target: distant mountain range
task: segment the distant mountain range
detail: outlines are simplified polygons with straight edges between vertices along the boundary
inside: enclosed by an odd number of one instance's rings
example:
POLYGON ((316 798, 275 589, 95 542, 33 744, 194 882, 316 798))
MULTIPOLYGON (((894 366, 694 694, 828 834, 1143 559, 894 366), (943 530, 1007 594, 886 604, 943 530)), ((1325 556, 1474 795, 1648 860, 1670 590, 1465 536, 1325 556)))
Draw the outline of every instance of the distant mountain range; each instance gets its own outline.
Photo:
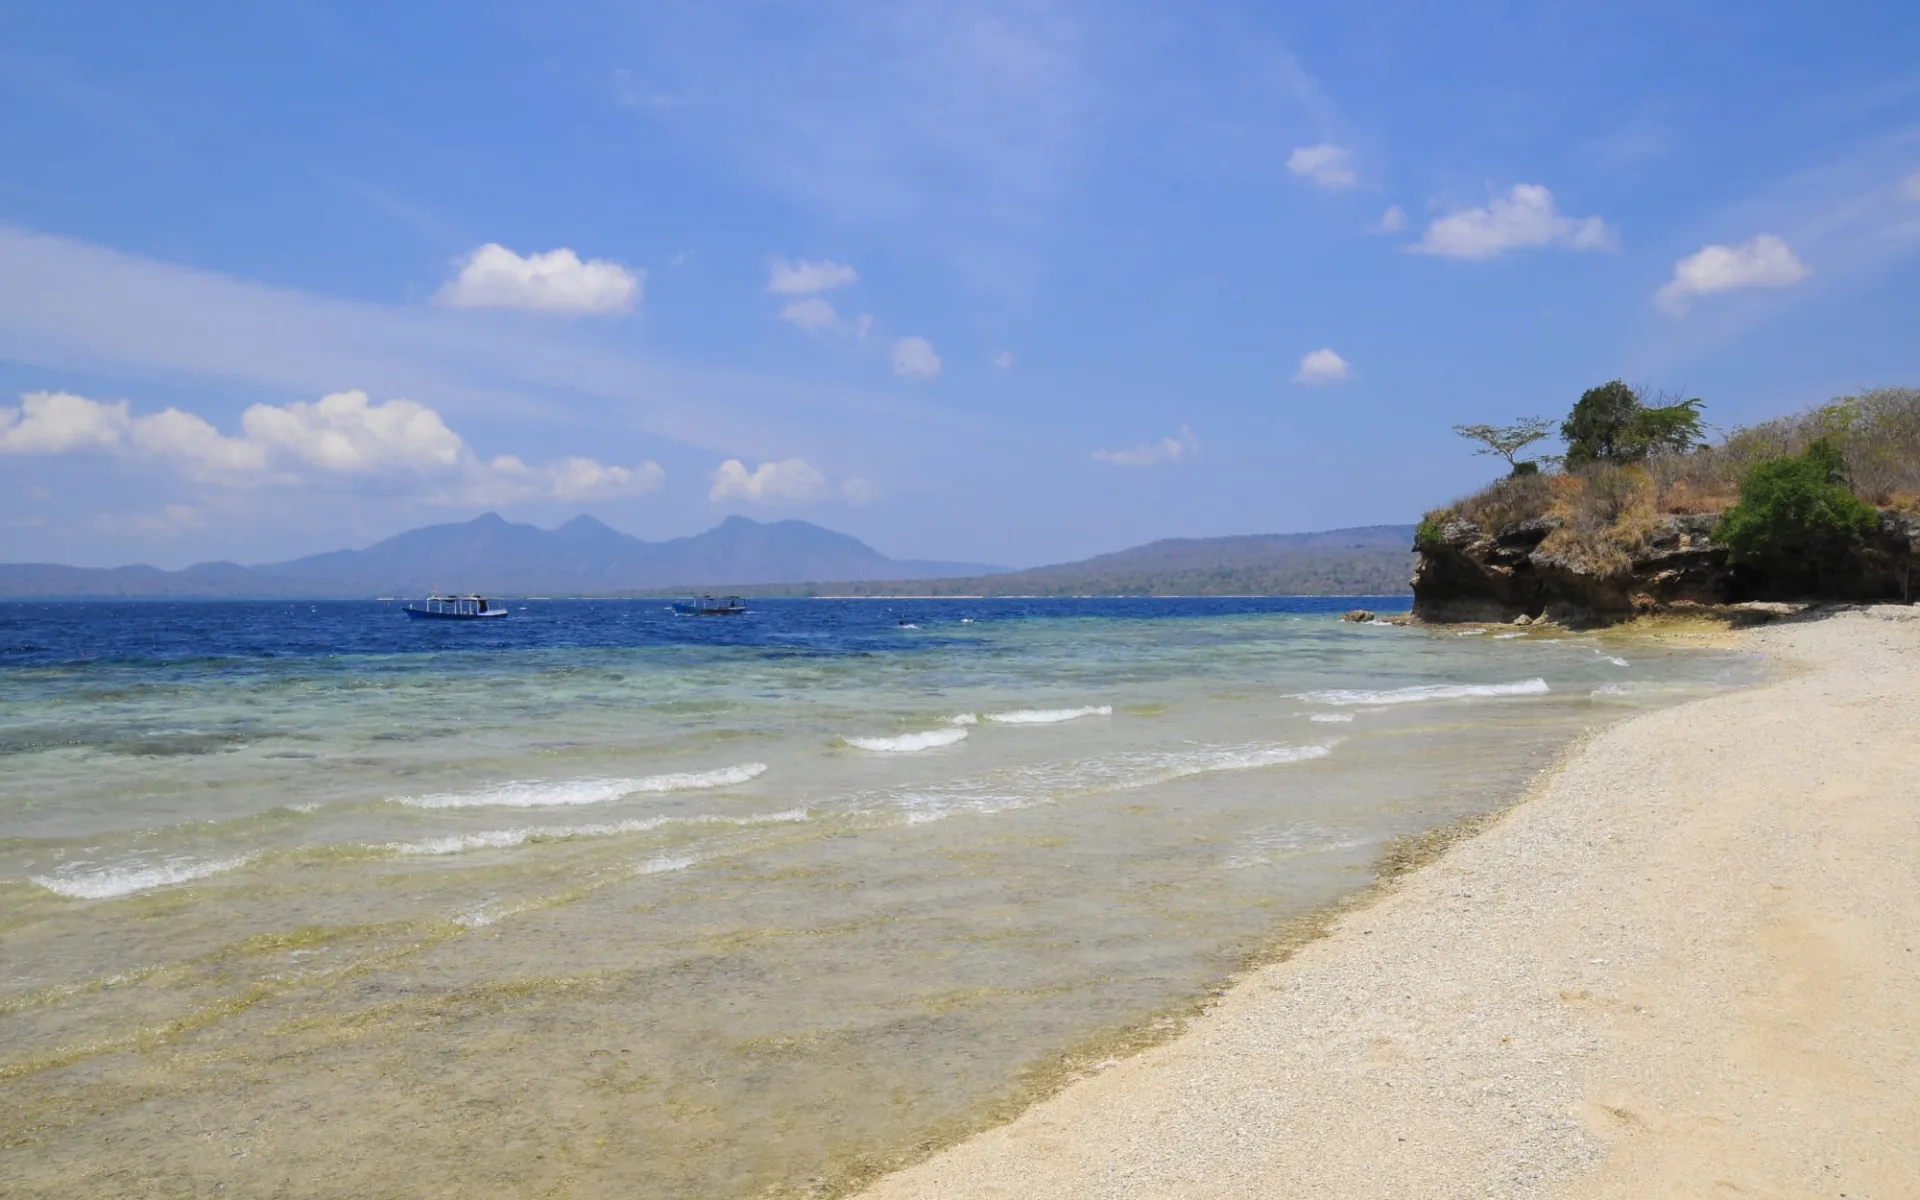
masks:
POLYGON ((1377 526, 1304 534, 1165 540, 1075 563, 1011 572, 981 564, 890 559, 850 536, 797 520, 763 523, 735 516, 702 534, 655 543, 626 535, 585 514, 551 531, 486 514, 471 521, 420 528, 361 549, 336 551, 276 564, 203 563, 175 572, 148 567, 78 568, 47 564, 0 564, 0 597, 315 598, 420 595, 437 588, 495 595, 606 595, 681 592, 725 587, 761 595, 1062 595, 1389 594, 1407 592, 1413 526, 1377 526))
POLYGON ((335 551, 275 564, 247 566, 226 562, 206 563, 171 572, 143 566, 98 569, 39 564, 0 564, 0 596, 251 597, 347 597, 424 594, 436 588, 501 595, 599 594, 842 578, 885 580, 994 573, 989 565, 890 559, 853 537, 798 520, 763 523, 736 516, 699 535, 655 543, 626 535, 585 514, 553 530, 509 522, 491 512, 468 522, 424 527, 389 538, 365 549, 335 551))

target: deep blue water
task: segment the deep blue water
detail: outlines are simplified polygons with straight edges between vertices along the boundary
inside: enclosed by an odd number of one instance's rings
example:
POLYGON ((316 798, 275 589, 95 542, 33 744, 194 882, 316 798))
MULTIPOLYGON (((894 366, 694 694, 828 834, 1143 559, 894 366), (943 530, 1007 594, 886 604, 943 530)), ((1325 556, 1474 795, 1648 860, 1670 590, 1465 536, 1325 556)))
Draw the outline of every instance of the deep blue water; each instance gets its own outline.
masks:
POLYGON ((512 615, 504 620, 464 622, 418 621, 404 617, 400 601, 106 601, 0 602, 0 667, 45 667, 87 662, 177 662, 196 659, 273 659, 459 652, 686 646, 759 647, 781 654, 908 653, 949 645, 941 630, 957 630, 963 621, 986 623, 1094 618, 1168 620, 1280 613, 1334 613, 1361 606, 1384 612, 1406 612, 1410 597, 1369 597, 753 600, 743 616, 698 618, 679 617, 660 599, 511 601, 512 615), (903 620, 919 627, 912 638, 900 637, 903 620))

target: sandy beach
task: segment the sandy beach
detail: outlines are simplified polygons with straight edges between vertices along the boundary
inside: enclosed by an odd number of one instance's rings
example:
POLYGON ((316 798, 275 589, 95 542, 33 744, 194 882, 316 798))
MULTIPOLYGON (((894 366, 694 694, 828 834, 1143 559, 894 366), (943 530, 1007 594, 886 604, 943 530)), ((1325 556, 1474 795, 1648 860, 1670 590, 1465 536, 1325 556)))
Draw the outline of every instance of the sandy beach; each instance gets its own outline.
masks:
POLYGON ((1338 920, 1330 936, 1242 979, 1175 1041, 1099 1070, 1005 1126, 981 1134, 870 1189, 873 1199, 1003 1197, 1766 1196, 1890 1197, 1912 1195, 1920 1175, 1920 610, 1880 608, 1773 626, 1743 636, 1775 664, 1771 683, 1631 719, 1597 734, 1497 822, 1338 920))

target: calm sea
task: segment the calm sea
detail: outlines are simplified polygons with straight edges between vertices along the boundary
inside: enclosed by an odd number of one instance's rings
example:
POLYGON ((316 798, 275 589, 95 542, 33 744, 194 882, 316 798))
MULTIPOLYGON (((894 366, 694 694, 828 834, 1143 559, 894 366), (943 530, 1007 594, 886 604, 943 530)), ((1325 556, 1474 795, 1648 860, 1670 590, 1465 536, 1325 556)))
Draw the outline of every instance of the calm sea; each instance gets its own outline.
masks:
POLYGON ((658 601, 515 601, 505 622, 413 622, 383 603, 0 604, 0 1190, 10 1195, 154 1195, 730 1197, 827 1194, 973 1128, 1215 986, 1291 918, 1366 884, 1385 842, 1509 801, 1581 729, 1752 678, 1745 657, 1585 636, 1410 629, 1339 622, 1349 599, 761 602, 741 618, 676 618, 658 601))

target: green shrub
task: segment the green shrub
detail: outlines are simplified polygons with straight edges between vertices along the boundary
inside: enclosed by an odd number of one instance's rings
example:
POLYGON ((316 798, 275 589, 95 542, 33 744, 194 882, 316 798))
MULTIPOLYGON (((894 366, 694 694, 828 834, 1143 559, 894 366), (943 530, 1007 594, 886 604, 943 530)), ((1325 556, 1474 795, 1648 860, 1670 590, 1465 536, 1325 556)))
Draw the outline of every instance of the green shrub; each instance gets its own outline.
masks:
POLYGON ((1878 525, 1875 511, 1855 497, 1845 484, 1845 463, 1840 451, 1825 439, 1816 439, 1798 456, 1778 458, 1750 468, 1740 482, 1740 502, 1724 514, 1714 536, 1727 546, 1730 562, 1771 565, 1789 574, 1810 576, 1816 587, 1824 570, 1839 566, 1878 525))
POLYGON ((1414 542, 1415 549, 1436 549, 1442 545, 1444 522, 1442 518, 1434 513, 1427 513, 1416 527, 1414 542))

